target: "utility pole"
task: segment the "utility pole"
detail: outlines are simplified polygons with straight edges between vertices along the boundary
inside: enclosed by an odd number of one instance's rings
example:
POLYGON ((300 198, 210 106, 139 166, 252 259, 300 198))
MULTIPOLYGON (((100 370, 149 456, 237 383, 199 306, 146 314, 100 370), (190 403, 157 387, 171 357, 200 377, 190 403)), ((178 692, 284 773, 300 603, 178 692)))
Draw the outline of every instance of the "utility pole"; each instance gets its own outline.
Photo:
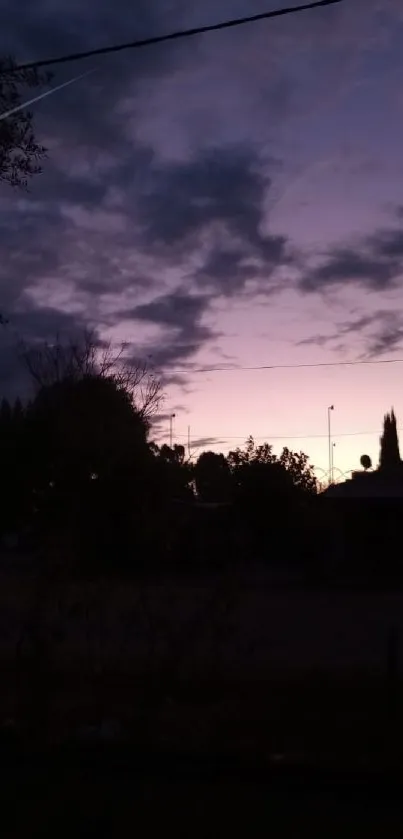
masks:
POLYGON ((188 456, 189 460, 191 456, 191 451, 190 434, 190 425, 188 425, 188 456))
POLYGON ((329 484, 333 482, 332 479, 332 456, 331 433, 331 414, 330 412, 334 410, 334 405, 332 405, 327 408, 328 414, 328 446, 329 468, 329 484))
POLYGON ((175 417, 175 413, 172 413, 170 416, 170 446, 171 450, 173 446, 173 420, 175 417))

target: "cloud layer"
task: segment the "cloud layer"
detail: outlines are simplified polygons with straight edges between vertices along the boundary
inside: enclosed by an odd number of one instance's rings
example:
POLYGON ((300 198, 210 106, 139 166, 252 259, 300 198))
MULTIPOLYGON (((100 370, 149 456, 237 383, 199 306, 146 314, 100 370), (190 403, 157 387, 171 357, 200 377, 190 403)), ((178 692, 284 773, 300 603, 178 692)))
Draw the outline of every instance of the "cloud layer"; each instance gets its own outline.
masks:
POLYGON ((334 332, 326 335, 322 334, 314 335, 299 342, 299 346, 337 347, 343 350, 353 341, 360 347, 364 347, 364 351, 359 354, 362 359, 375 359, 402 349, 403 345, 403 314, 393 309, 382 309, 361 317, 338 323, 334 332))
POLYGON ((369 290, 381 292, 390 289, 396 288, 401 281, 403 274, 403 229, 400 210, 398 207, 396 214, 398 224, 388 229, 381 229, 349 245, 342 245, 332 248, 319 263, 312 267, 307 267, 300 279, 298 285, 301 292, 325 292, 331 286, 345 286, 351 284, 357 285, 369 290))
MULTIPOLYGON (((273 228, 273 209, 286 146, 298 158, 303 119, 352 92, 360 67, 365 81, 368 50, 381 53, 403 16, 401 0, 358 0, 333 8, 221 34, 100 60, 95 74, 38 104, 34 113, 39 139, 50 148, 43 175, 32 184, 31 194, 21 195, 0 187, 0 308, 10 319, 10 328, 1 330, 3 390, 16 384, 10 345, 19 335, 33 341, 94 326, 102 336, 131 341, 133 355, 144 354, 169 378, 176 368, 191 368, 202 350, 221 340, 218 306, 243 297, 252 305, 255 295, 270 297, 289 287, 305 295, 342 287, 382 292, 399 288, 403 262, 402 210, 392 225, 328 249, 321 257, 298 252, 286 230, 273 228)), ((67 6, 56 0, 21 1, 18 6, 5 0, 0 50, 14 53, 20 61, 143 36, 266 8, 265 0, 225 2, 218 13, 214 3, 192 8, 181 0, 138 0, 135 15, 123 0, 100 0, 95 14, 91 7, 74 0, 67 6)), ((383 352, 398 345, 400 324, 382 310, 377 319, 355 329, 369 339, 369 352, 383 352)), ((55 85, 76 74, 78 67, 69 64, 55 71, 55 85)), ((314 147, 317 138, 313 129, 306 145, 314 147)))

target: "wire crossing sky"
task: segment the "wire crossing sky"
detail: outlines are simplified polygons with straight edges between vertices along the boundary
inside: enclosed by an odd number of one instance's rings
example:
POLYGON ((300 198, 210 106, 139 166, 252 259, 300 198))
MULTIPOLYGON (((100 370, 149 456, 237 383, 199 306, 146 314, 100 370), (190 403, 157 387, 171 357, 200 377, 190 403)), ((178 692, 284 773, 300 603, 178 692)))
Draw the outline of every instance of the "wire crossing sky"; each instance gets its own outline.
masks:
POLYGON ((192 368, 170 371, 178 376, 179 374, 188 375, 200 373, 252 371, 264 370, 318 368, 345 367, 351 367, 363 365, 380 365, 399 364, 403 363, 403 358, 398 358, 394 359, 381 359, 348 361, 324 362, 319 362, 296 364, 270 364, 251 366, 235 366, 209 367, 192 369, 192 368))
POLYGON ((331 420, 338 468, 358 468, 363 446, 375 463, 379 454, 378 434, 361 437, 351 432, 381 427, 384 414, 394 406, 399 423, 403 423, 403 200, 401 138, 403 131, 402 0, 355 0, 297 5, 305 0, 223 0, 203 6, 176 0, 136 0, 135 9, 125 0, 97 0, 95 12, 91 4, 43 0, 24 4, 24 15, 13 0, 3 0, 0 54, 13 56, 20 66, 56 60, 57 82, 29 89, 10 104, 2 96, 3 113, 33 98, 35 138, 48 152, 41 162, 41 173, 29 179, 29 191, 17 192, 0 180, 0 308, 12 326, 0 329, 0 397, 17 398, 25 386, 15 353, 15 335, 33 343, 78 336, 93 329, 101 346, 125 347, 127 359, 147 359, 152 371, 161 373, 166 405, 152 434, 165 433, 172 413, 183 431, 202 428, 206 447, 211 438, 225 451, 231 440, 264 439, 269 428, 284 440, 307 436, 303 448, 314 464, 328 464, 328 406, 335 405, 331 420), (92 55, 123 50, 120 61, 96 60, 92 55), (97 64, 97 71, 80 81, 77 74, 97 64), (72 72, 69 62, 88 58, 72 72))
POLYGON ((217 23, 173 32, 163 35, 113 45, 96 49, 73 53, 49 59, 42 59, 22 64, 8 70, 2 71, 3 76, 23 70, 33 69, 80 60, 94 56, 104 55, 129 49, 137 49, 194 36, 205 33, 243 26, 252 23, 299 13, 344 2, 344 0, 317 0, 317 2, 305 4, 299 6, 282 8, 240 18, 231 19, 217 23))

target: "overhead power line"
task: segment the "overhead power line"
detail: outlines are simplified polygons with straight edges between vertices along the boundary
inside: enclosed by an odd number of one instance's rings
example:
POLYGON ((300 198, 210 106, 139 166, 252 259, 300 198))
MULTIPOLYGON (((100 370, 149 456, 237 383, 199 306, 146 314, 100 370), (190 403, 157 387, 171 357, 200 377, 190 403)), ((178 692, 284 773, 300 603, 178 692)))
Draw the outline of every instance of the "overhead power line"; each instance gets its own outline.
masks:
MULTIPOLYGON (((289 435, 286 434, 278 435, 267 434, 258 436, 252 435, 255 441, 263 440, 270 442, 274 440, 294 440, 317 439, 328 439, 328 434, 311 434, 289 435)), ((381 435, 381 430, 375 431, 368 431, 348 432, 336 434, 332 434, 332 439, 360 436, 366 436, 381 435)), ((250 435, 231 435, 221 434, 217 436, 218 441, 217 445, 221 445, 220 440, 230 441, 228 440, 241 440, 246 441, 250 435)), ((192 440, 195 441, 206 439, 211 439, 210 435, 192 434, 192 440)), ((181 438, 188 437, 184 433, 175 433, 175 438, 181 438)), ((211 445, 215 445, 213 442, 211 445)))
POLYGON ((350 361, 328 362, 288 364, 278 364, 250 366, 222 367, 210 367, 176 370, 171 370, 167 373, 173 375, 188 375, 204 373, 225 372, 254 371, 265 370, 288 369, 319 368, 368 365, 382 365, 403 363, 403 358, 396 359, 364 360, 350 361))
POLYGON ((28 70, 85 59, 93 56, 104 55, 130 49, 137 49, 162 43, 194 36, 205 33, 238 27, 243 25, 277 17, 293 14, 321 7, 332 6, 345 0, 316 0, 318 1, 297 6, 278 9, 240 18, 226 20, 218 23, 181 30, 158 36, 122 43, 85 51, 67 54, 57 57, 29 62, 1 71, 1 76, 10 75, 24 70, 28 70))

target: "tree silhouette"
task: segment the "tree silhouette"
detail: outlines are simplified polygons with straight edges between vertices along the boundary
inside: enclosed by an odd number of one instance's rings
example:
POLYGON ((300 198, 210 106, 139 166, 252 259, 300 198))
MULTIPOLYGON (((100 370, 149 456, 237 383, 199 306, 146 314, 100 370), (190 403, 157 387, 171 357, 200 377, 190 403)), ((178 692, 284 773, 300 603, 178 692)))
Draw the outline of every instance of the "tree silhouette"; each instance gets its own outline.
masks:
POLYGON ((316 479, 304 453, 295 453, 285 448, 279 457, 274 453, 270 444, 266 443, 256 446, 252 437, 249 437, 243 450, 239 448, 229 453, 228 458, 231 474, 235 517, 234 525, 240 532, 240 541, 246 544, 246 553, 255 558, 270 558, 276 562, 286 553, 288 559, 300 556, 305 549, 306 539, 303 523, 307 515, 306 503, 317 490, 316 479))
POLYGON ((0 532, 4 534, 18 529, 26 512, 27 500, 26 489, 26 453, 24 443, 25 411, 19 399, 12 405, 3 397, 0 406, 0 472, 1 494, 2 501, 0 509, 0 532))
MULTIPOLYGON (((46 150, 35 138, 32 114, 24 108, 0 120, 0 179, 14 187, 27 188, 29 180, 42 171, 40 163, 46 155, 46 150)), ((0 59, 0 113, 4 114, 18 107, 26 99, 25 91, 47 84, 52 77, 48 74, 42 74, 35 69, 19 71, 12 74, 5 72, 15 67, 15 63, 11 57, 0 59)))
POLYGON ((175 444, 172 448, 165 443, 160 448, 153 443, 152 448, 156 457, 157 479, 160 486, 160 490, 165 494, 165 501, 169 503, 170 501, 174 500, 178 501, 191 500, 194 496, 192 485, 192 469, 190 463, 186 462, 185 449, 183 445, 175 444))
POLYGON ((271 464, 276 461, 276 457, 272 450, 272 446, 267 443, 256 447, 253 437, 251 436, 246 440, 245 450, 239 447, 235 450, 228 453, 228 462, 232 471, 241 466, 244 466, 252 463, 271 464))
POLYGON ((33 346, 21 341, 19 347, 19 357, 29 374, 37 392, 56 383, 92 378, 102 378, 113 382, 117 389, 125 393, 130 399, 137 412, 148 424, 159 408, 163 397, 161 383, 144 362, 125 358, 125 343, 116 351, 111 344, 102 346, 92 330, 85 330, 81 337, 63 342, 57 337, 54 342, 44 342, 38 346, 33 346))
POLYGON ((9 403, 7 399, 3 398, 0 404, 0 421, 1 431, 3 435, 7 425, 11 422, 12 416, 12 408, 9 403))
POLYGON ((200 455, 194 467, 194 472, 197 494, 201 500, 209 502, 220 502, 229 500, 230 496, 230 487, 231 475, 228 462, 224 455, 210 451, 206 451, 200 455))
POLYGON ((152 455, 147 444, 147 423, 134 407, 130 395, 117 385, 112 377, 86 375, 79 379, 67 379, 41 389, 27 412, 26 432, 28 453, 27 462, 35 516, 35 526, 40 542, 50 537, 65 544, 70 540, 74 552, 91 556, 100 550, 110 558, 119 545, 122 551, 124 539, 135 535, 138 541, 150 493, 150 475, 152 455))
POLYGON ((264 480, 262 476, 266 474, 273 489, 277 478, 278 482, 278 491, 284 491, 287 486, 309 493, 317 493, 317 481, 312 469, 309 464, 309 459, 303 452, 295 453, 285 447, 279 457, 273 453, 272 446, 267 443, 256 446, 253 437, 248 437, 244 451, 238 447, 235 451, 230 451, 228 457, 228 463, 237 484, 248 473, 246 467, 254 466, 254 474, 259 475, 259 480, 264 480), (277 467, 271 471, 267 468, 265 473, 262 467, 277 467), (281 473, 286 472, 286 477, 281 473))
POLYGON ((395 470, 401 466, 396 418, 393 408, 390 412, 385 415, 384 420, 383 433, 380 440, 380 462, 379 466, 380 470, 395 470))
POLYGON ((174 464, 180 466, 184 465, 185 459, 185 450, 184 446, 179 444, 175 444, 172 448, 166 444, 163 444, 159 451, 159 457, 167 463, 174 464))
POLYGON ((113 378, 86 376, 80 380, 59 382, 40 391, 33 403, 29 413, 32 424, 42 435, 42 455, 46 453, 46 459, 50 469, 49 480, 65 482, 71 470, 74 474, 74 480, 78 481, 80 474, 86 481, 94 474, 100 477, 109 473, 116 465, 130 460, 133 452, 138 453, 139 447, 146 451, 147 427, 143 419, 135 409, 128 394, 116 385, 113 378), (63 461, 58 467, 58 460, 63 461))
POLYGON ((317 480, 309 463, 309 459, 307 455, 301 452, 298 453, 290 451, 286 446, 277 460, 286 470, 291 477, 294 487, 308 494, 316 494, 318 490, 317 480))

